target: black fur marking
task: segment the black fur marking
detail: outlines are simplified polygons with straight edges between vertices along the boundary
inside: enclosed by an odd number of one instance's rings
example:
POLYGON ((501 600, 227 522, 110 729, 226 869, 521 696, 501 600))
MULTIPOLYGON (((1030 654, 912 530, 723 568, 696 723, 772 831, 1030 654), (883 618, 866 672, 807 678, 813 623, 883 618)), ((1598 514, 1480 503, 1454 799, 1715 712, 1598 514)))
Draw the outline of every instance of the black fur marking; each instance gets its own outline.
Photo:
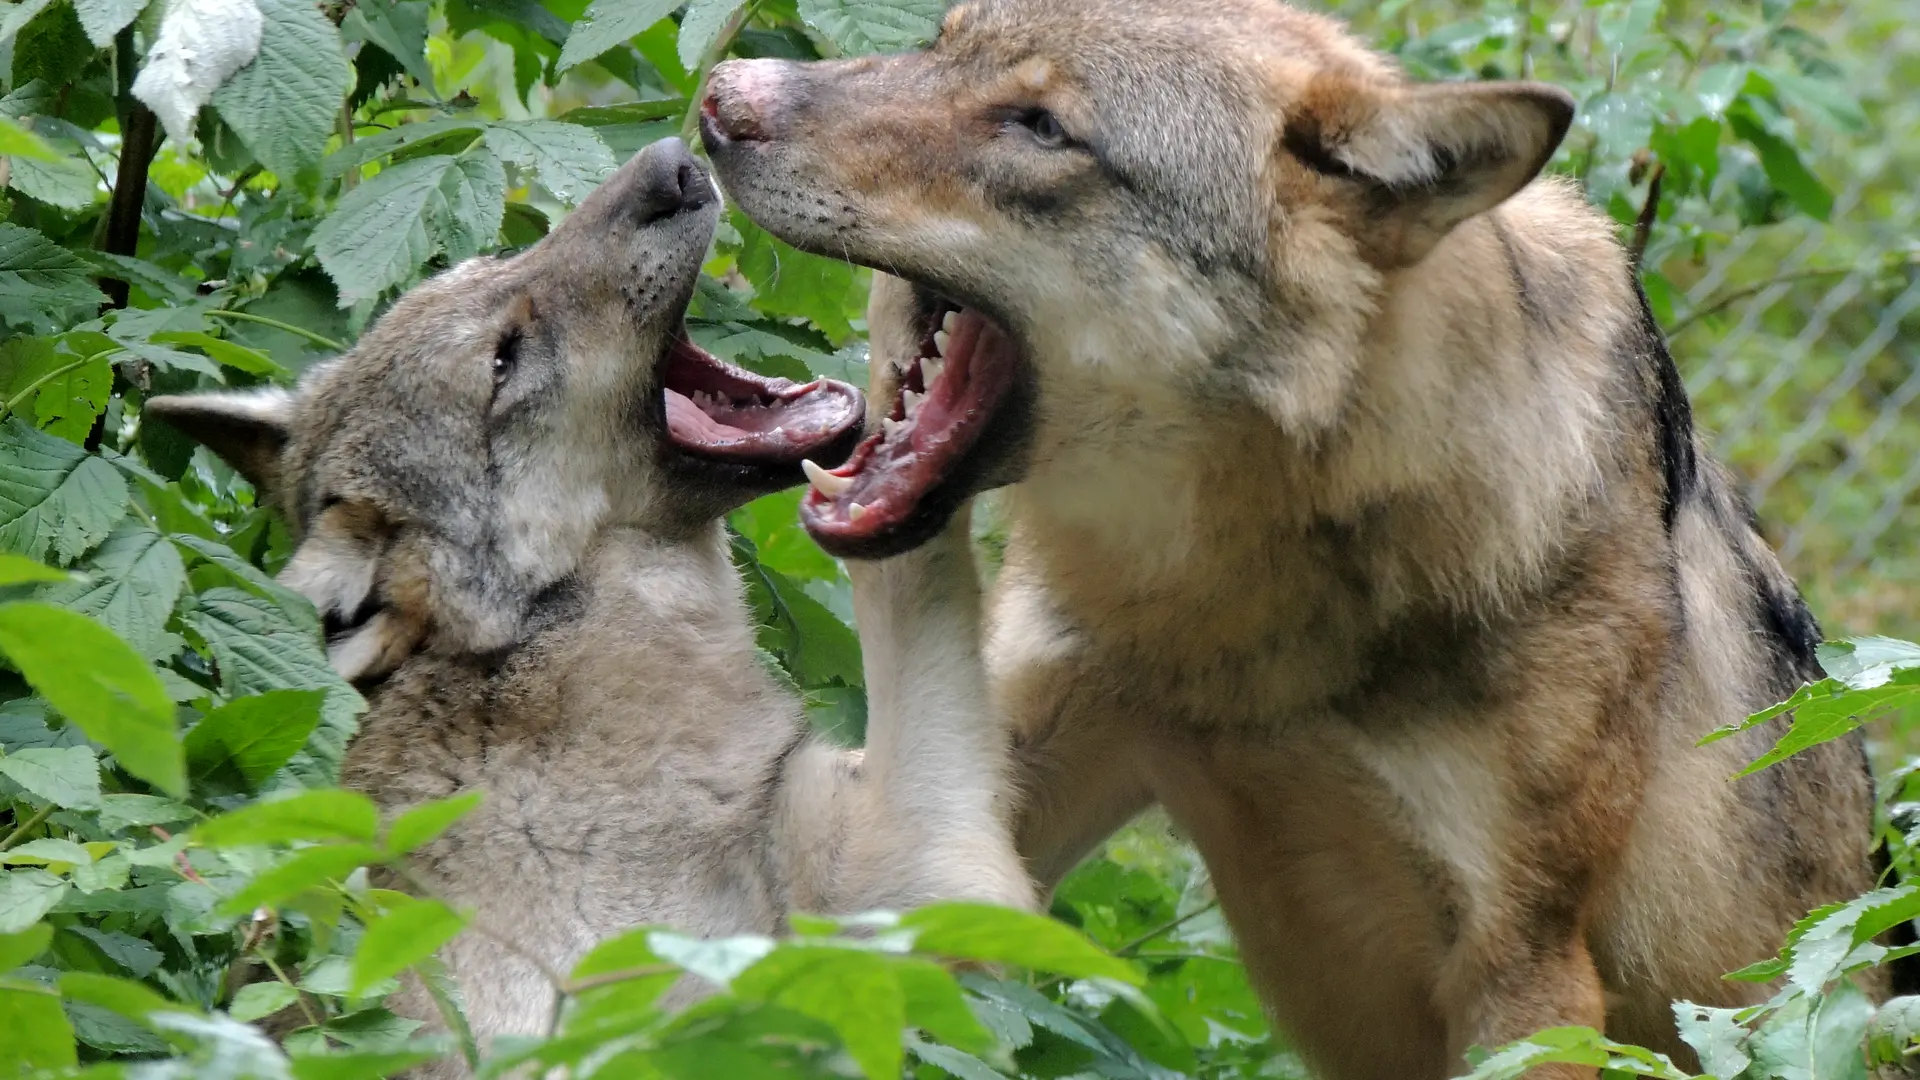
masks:
POLYGON ((1377 179, 1361 172, 1333 155, 1332 149, 1323 140, 1317 124, 1306 122, 1288 123, 1282 135, 1282 147, 1309 170, 1331 178, 1370 183, 1378 183, 1377 179))
POLYGON ((1679 507, 1697 487, 1698 474, 1690 400, 1646 295, 1636 276, 1632 284, 1640 315, 1637 339, 1631 343, 1632 351, 1647 376, 1657 440, 1657 450, 1665 478, 1663 522, 1671 532, 1679 507))
MULTIPOLYGON (((1489 213, 1486 218, 1500 243, 1517 298, 1529 322, 1537 327, 1547 322, 1546 314, 1539 305, 1518 253, 1514 247, 1511 235, 1497 213, 1489 213)), ((1537 358, 1537 352, 1530 350, 1529 355, 1537 358)))

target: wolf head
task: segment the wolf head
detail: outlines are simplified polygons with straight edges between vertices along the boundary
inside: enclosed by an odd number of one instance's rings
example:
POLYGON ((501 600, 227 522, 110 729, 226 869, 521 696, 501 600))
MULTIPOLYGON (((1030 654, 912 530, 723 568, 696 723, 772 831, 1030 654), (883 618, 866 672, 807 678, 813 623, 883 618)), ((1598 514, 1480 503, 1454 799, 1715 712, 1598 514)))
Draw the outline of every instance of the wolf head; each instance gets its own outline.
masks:
POLYGON ((1307 446, 1337 422, 1363 337, 1393 276, 1419 264, 1460 223, 1513 195, 1540 171, 1569 126, 1574 105, 1564 92, 1530 83, 1415 85, 1329 20, 1265 0, 967 0, 949 11, 935 45, 922 54, 814 64, 737 60, 714 69, 702 133, 724 185, 744 211, 789 242, 820 254, 853 259, 906 280, 877 280, 871 318, 877 372, 873 405, 883 422, 844 469, 820 475, 802 510, 817 540, 840 554, 873 555, 923 541, 974 490, 1020 478, 1046 448, 1179 402, 1186 409, 1255 407, 1307 446))
POLYGON ((327 623, 334 665, 350 679, 382 675, 424 642, 448 651, 486 652, 511 645, 535 596, 570 573, 598 531, 624 525, 672 539, 690 535, 758 493, 797 483, 801 459, 842 459, 857 437, 863 402, 852 387, 825 380, 803 386, 759 377, 721 363, 688 342, 682 320, 719 213, 713 183, 678 140, 666 140, 635 156, 536 246, 512 258, 475 258, 421 285, 399 300, 349 353, 311 369, 294 390, 155 397, 145 415, 169 422, 222 455, 283 511, 300 541, 281 580, 311 598, 327 623))

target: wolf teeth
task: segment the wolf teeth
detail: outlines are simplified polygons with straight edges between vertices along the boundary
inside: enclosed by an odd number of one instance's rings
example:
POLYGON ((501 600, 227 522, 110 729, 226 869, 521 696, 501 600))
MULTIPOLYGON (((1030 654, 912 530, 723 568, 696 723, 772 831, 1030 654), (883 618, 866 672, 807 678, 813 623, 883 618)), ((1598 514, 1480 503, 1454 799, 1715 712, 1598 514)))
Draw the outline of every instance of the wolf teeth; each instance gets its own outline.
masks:
POLYGON ((910 390, 905 390, 902 395, 905 415, 910 419, 914 416, 924 399, 924 395, 910 390))
POLYGON ((852 522, 858 522, 865 513, 867 508, 861 504, 856 502, 850 504, 848 510, 848 519, 852 522))
POLYGON ((881 421, 885 438, 890 440, 897 436, 904 426, 902 422, 884 416, 881 421))
POLYGON ((957 324, 957 311, 947 311, 943 317, 941 328, 945 333, 950 334, 953 332, 957 324))
POLYGON ((803 472, 813 488, 828 498, 836 498, 843 494, 853 486, 853 478, 838 476, 819 466, 810 459, 803 459, 801 464, 803 472))
POLYGON ((950 332, 946 330, 935 331, 932 339, 937 355, 944 358, 950 341, 950 332))
POLYGON ((935 384, 939 381, 944 370, 945 360, 933 358, 926 358, 922 363, 923 385, 930 391, 935 384))

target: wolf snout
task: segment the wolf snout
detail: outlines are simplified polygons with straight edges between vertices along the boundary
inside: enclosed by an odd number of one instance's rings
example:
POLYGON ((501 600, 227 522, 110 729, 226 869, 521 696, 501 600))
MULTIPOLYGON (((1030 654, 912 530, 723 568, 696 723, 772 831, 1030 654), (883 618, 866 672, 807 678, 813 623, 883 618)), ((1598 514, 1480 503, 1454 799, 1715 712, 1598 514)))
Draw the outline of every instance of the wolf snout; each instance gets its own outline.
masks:
POLYGON ((685 143, 678 138, 670 137, 650 145, 636 162, 631 185, 624 200, 642 225, 705 206, 717 199, 716 191, 707 171, 694 159, 685 143))
POLYGON ((703 133, 711 140, 716 136, 727 141, 763 141, 773 136, 785 91, 785 71, 790 65, 780 59, 730 60, 715 67, 710 78, 708 94, 702 103, 703 133))

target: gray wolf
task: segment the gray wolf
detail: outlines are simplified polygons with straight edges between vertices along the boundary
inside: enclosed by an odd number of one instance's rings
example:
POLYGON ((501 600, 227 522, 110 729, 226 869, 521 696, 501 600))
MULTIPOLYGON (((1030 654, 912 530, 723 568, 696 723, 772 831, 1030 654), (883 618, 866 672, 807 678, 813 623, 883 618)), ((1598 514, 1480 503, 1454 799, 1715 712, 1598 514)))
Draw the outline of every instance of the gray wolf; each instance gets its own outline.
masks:
MULTIPOLYGON (((791 244, 879 269, 869 320, 886 423, 802 507, 813 536, 840 555, 868 557, 914 547, 974 492, 1003 484, 1010 539, 990 604, 988 663, 996 698, 1016 731, 1019 850, 1046 884, 1142 807, 1161 802, 1204 854, 1255 984, 1306 1057, 1329 1078, 1436 1078, 1462 1071, 1462 1053, 1556 1025, 1585 1024, 1680 1055, 1668 1003, 1746 1004, 1768 991, 1720 975, 1773 954, 1794 919, 1872 885, 1873 787, 1860 741, 1845 739, 1734 784, 1728 780, 1780 727, 1696 749, 1696 740, 1819 677, 1816 624, 1691 422, 1688 400, 1612 226, 1564 182, 1538 177, 1575 115, 1565 92, 1532 83, 1418 85, 1331 20, 1266 0, 966 0, 925 53, 822 63, 732 61, 713 72, 702 132, 723 185, 741 209, 791 244)), ((1593 1077, 1593 1069, 1554 1066, 1538 1077, 1593 1077)))
MULTIPOLYGON (((370 706, 348 750, 342 778, 393 814, 428 800, 478 790, 483 804, 416 858, 436 893, 477 910, 476 926, 444 950, 480 1036, 545 1031, 554 991, 541 969, 564 973, 585 950, 618 930, 654 922, 705 935, 778 931, 789 912, 848 913, 959 897, 1030 906, 1032 894, 1005 821, 1006 740, 985 718, 985 676, 978 657, 980 599, 963 523, 911 557, 856 568, 855 603, 867 643, 871 734, 865 752, 840 750, 809 737, 799 703, 764 670, 720 515, 758 493, 798 483, 807 455, 838 462, 861 430, 863 399, 844 383, 766 380, 720 362, 689 343, 681 321, 720 208, 710 177, 675 139, 638 154, 538 245, 512 258, 470 260, 409 292, 346 354, 307 373, 296 390, 155 397, 145 412, 203 440, 249 477, 293 525, 299 542, 280 579, 312 600, 327 624, 333 666, 362 687, 370 706)), ((416 989, 405 1007, 425 1019, 433 1007, 416 989)))

